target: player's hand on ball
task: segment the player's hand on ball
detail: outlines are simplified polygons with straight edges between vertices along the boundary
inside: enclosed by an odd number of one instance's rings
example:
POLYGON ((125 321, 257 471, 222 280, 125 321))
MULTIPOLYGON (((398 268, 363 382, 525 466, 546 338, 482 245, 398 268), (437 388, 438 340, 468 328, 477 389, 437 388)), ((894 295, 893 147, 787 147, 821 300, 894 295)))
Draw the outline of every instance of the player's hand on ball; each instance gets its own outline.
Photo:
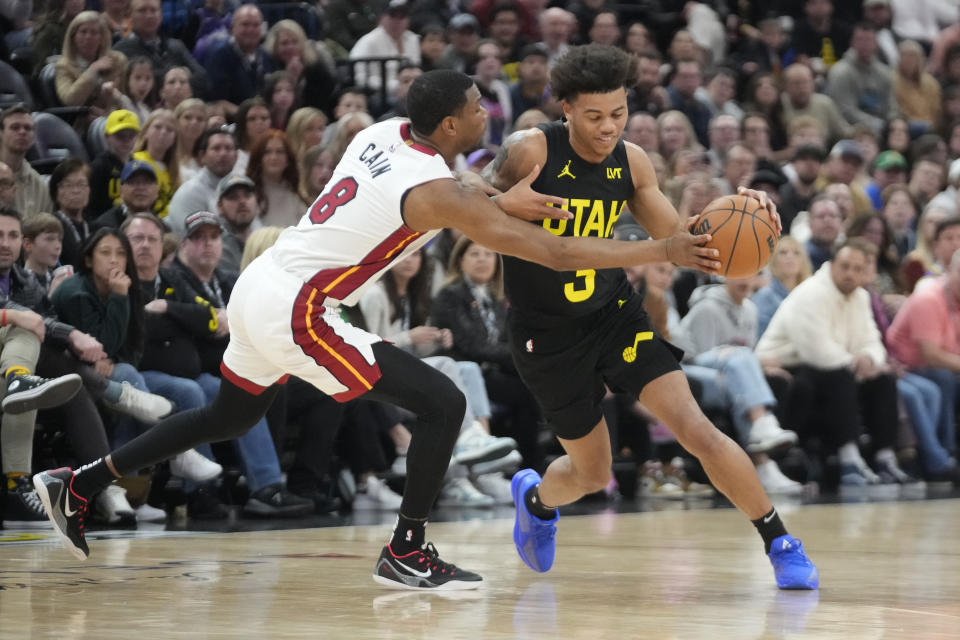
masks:
POLYGON ((776 227, 778 238, 782 233, 782 222, 774 202, 770 200, 766 192, 747 188, 742 186, 738 188, 738 194, 753 198, 759 201, 763 207, 767 210, 776 227))
POLYGON ((499 196, 495 200, 500 208, 513 217, 528 221, 539 221, 545 219, 572 219, 574 215, 562 208, 565 200, 559 197, 542 194, 532 189, 532 184, 540 173, 540 164, 534 166, 533 170, 506 192, 499 196))
MULTIPOLYGON (((710 234, 693 235, 686 229, 664 240, 667 260, 677 266, 694 268, 709 274, 717 274, 722 265, 715 259, 719 257, 719 250, 703 246, 711 240, 710 234)), ((695 221, 696 216, 691 219, 695 221)))

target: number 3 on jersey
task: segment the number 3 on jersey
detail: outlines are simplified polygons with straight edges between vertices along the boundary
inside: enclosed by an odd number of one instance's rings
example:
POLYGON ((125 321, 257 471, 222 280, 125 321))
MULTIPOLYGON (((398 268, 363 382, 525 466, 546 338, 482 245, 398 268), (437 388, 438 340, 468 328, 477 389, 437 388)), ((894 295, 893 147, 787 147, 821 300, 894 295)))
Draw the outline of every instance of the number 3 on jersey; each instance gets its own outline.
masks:
POLYGON ((358 186, 356 180, 352 177, 347 177, 342 179, 332 186, 326 193, 317 200, 311 208, 309 214, 310 220, 315 224, 321 224, 331 217, 339 206, 346 204, 355 198, 358 186))
POLYGON ((571 302, 577 303, 585 301, 591 297, 594 291, 595 285, 595 270, 590 269, 576 271, 575 280, 564 285, 564 293, 566 298, 571 302))

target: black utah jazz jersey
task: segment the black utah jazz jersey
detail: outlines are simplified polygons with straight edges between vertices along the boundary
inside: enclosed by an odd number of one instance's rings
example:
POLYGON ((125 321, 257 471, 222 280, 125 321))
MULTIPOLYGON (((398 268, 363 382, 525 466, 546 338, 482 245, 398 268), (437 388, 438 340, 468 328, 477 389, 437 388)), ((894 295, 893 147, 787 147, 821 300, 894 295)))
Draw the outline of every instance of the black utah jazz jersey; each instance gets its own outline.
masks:
MULTIPOLYGON (((562 121, 537 126, 546 134, 547 146, 546 162, 532 188, 541 193, 560 197, 566 200, 563 208, 574 214, 573 219, 535 222, 557 236, 573 236, 612 237, 612 230, 626 203, 634 191, 625 145, 621 139, 611 154, 600 164, 587 162, 577 155, 570 144, 568 129, 562 121)), ((550 319, 580 317, 600 309, 617 296, 625 297, 630 290, 623 269, 584 269, 576 271, 559 271, 514 257, 504 256, 505 289, 515 320, 535 326, 551 326, 550 319)))

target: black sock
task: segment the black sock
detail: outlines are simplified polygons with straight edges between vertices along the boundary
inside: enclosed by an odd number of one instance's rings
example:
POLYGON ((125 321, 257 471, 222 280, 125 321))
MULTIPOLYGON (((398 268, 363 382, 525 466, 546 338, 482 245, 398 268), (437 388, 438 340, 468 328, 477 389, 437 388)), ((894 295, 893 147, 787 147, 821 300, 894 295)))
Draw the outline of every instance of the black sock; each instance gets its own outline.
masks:
POLYGON ((770 512, 764 516, 751 522, 757 529, 764 541, 765 552, 769 554, 773 540, 779 537, 788 534, 774 507, 770 512))
POLYGON ((95 461, 84 465, 76 471, 72 485, 73 490, 82 497, 88 499, 102 490, 117 479, 108 467, 103 458, 100 458, 95 461))
POLYGON ((538 494, 539 485, 536 485, 528 490, 524 497, 525 504, 529 512, 533 515, 543 520, 552 520, 556 514, 556 508, 544 505, 538 494))
POLYGON ((426 519, 418 519, 408 518, 401 514, 399 514, 390 544, 391 549, 393 553, 399 556, 405 555, 422 547, 425 541, 425 529, 426 519))

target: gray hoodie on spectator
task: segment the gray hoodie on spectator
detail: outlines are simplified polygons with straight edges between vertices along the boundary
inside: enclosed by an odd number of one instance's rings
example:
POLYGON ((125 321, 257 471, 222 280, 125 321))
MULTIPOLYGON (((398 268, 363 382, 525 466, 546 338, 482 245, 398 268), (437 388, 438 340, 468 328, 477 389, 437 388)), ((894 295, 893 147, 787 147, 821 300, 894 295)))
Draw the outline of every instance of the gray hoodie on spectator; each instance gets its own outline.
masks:
POLYGON ((690 300, 691 308, 687 315, 681 320, 678 333, 671 335, 672 340, 685 351, 685 358, 690 359, 713 348, 723 346, 745 346, 752 349, 756 343, 758 326, 758 314, 755 304, 747 297, 739 306, 734 302, 723 283, 698 287, 693 293, 690 300))

